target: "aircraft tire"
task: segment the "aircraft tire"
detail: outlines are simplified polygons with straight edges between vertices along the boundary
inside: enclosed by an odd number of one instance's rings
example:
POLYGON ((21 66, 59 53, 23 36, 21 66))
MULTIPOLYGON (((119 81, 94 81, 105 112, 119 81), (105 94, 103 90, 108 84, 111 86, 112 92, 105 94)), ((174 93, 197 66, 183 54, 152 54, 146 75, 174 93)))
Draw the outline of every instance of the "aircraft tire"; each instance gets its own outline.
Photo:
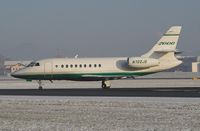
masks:
POLYGON ((110 89, 111 86, 110 81, 106 80, 103 80, 102 83, 102 89, 110 89))

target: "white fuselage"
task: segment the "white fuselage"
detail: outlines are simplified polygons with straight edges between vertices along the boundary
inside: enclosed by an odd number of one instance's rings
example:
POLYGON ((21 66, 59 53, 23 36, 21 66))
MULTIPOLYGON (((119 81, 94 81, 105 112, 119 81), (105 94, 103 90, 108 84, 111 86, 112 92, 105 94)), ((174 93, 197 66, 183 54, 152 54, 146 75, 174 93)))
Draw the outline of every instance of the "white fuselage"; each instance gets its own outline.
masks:
POLYGON ((168 69, 177 65, 180 64, 180 61, 174 61, 168 62, 164 61, 160 61, 158 66, 142 69, 135 68, 128 66, 127 61, 127 57, 118 57, 114 58, 63 58, 47 59, 34 62, 40 64, 36 66, 31 66, 26 68, 19 71, 12 75, 18 75, 19 78, 31 79, 40 80, 46 79, 51 80, 96 80, 109 79, 125 77, 133 77, 152 73, 157 72, 168 69))

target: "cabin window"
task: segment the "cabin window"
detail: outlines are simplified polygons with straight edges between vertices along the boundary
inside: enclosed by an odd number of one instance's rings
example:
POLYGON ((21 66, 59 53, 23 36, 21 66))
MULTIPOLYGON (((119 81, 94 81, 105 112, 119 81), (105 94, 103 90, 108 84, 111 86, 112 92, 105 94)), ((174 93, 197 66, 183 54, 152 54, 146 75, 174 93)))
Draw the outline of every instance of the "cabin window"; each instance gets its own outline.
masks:
POLYGON ((71 63, 70 67, 73 68, 73 65, 71 63))
POLYGON ((87 66, 85 63, 84 65, 85 69, 87 66))
POLYGON ((75 65, 75 69, 76 68, 79 66, 75 65))
POLYGON ((58 68, 58 65, 55 65, 56 68, 58 68))
POLYGON ((64 68, 64 65, 61 65, 62 68, 64 68))
POLYGON ((80 63, 79 67, 82 68, 82 65, 80 63))
POLYGON ((68 68, 68 65, 66 65, 66 68, 68 68))
POLYGON ((90 65, 89 63, 89 67, 92 67, 91 63, 90 65))
POLYGON ((99 64, 99 67, 101 67, 101 64, 99 64))
POLYGON ((94 65, 95 69, 97 66, 95 63, 94 65))

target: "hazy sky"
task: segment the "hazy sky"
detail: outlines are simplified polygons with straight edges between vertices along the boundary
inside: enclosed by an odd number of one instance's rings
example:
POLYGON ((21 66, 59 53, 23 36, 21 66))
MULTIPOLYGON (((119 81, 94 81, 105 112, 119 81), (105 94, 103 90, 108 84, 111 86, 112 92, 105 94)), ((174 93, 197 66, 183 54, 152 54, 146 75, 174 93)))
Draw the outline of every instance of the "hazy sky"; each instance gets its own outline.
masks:
POLYGON ((79 53, 79 57, 131 56, 135 56, 143 54, 150 49, 170 26, 177 25, 182 25, 183 27, 178 47, 184 54, 195 55, 200 55, 200 45, 199 41, 200 37, 200 0, 2 0, 0 3, 0 54, 15 59, 36 59, 54 57, 58 54, 68 57, 72 57, 79 53))

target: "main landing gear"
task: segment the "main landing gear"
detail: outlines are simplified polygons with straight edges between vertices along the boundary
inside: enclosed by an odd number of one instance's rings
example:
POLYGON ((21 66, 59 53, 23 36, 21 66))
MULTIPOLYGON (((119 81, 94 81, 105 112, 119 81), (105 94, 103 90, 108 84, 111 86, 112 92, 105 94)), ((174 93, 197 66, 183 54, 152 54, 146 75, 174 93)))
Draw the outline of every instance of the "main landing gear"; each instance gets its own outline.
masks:
POLYGON ((103 80, 102 83, 102 89, 110 89, 111 85, 111 84, 109 80, 103 80))

